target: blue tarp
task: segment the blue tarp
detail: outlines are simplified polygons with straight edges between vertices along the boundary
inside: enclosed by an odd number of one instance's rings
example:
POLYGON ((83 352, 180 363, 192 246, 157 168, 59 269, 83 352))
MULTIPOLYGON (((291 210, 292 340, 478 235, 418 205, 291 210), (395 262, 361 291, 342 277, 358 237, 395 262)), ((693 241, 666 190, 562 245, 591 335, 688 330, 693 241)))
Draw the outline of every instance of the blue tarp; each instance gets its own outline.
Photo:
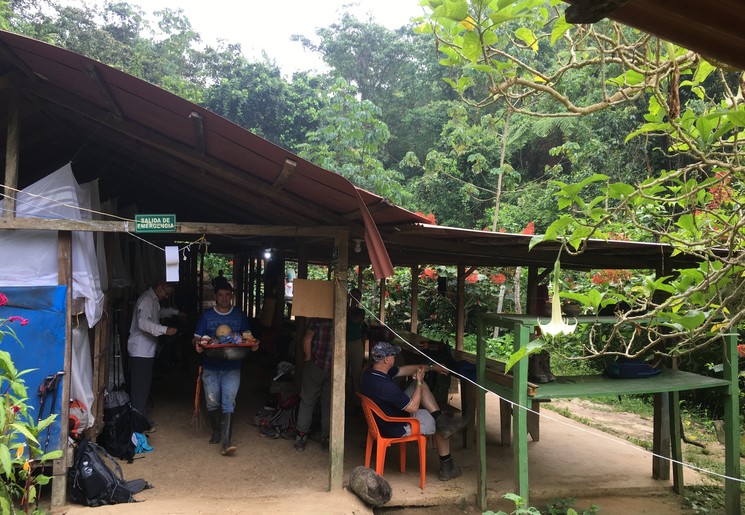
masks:
MULTIPOLYGON (((66 286, 4 287, 0 286, 0 293, 7 295, 8 304, 0 307, 0 318, 18 316, 28 319, 28 325, 22 326, 17 321, 11 325, 21 343, 9 336, 3 337, 2 349, 11 354, 17 370, 34 370, 23 376, 29 397, 28 404, 33 407, 32 417, 39 419, 40 398, 37 394, 39 387, 47 376, 53 375, 64 370, 65 334, 65 314, 66 286)), ((63 376, 57 388, 55 400, 51 394, 46 399, 43 418, 49 416, 53 404, 58 418, 52 426, 47 451, 60 449, 60 414, 62 410, 62 381, 70 379, 63 376)), ((40 442, 43 448, 45 444, 47 431, 40 435, 40 442)))

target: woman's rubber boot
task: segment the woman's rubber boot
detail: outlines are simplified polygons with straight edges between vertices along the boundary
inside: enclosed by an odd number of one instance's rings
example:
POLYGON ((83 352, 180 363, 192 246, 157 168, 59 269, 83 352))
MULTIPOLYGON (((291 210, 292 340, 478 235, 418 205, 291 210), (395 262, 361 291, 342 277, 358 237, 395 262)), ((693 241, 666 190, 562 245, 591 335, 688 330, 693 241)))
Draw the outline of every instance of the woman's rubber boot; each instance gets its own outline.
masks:
POLYGON ((210 444, 218 444, 221 440, 221 414, 220 410, 215 410, 213 411, 208 411, 208 416, 212 431, 211 437, 209 441, 210 444))
POLYGON ((237 447, 231 443, 232 431, 233 413, 222 413, 222 455, 227 456, 233 455, 236 451, 237 447))

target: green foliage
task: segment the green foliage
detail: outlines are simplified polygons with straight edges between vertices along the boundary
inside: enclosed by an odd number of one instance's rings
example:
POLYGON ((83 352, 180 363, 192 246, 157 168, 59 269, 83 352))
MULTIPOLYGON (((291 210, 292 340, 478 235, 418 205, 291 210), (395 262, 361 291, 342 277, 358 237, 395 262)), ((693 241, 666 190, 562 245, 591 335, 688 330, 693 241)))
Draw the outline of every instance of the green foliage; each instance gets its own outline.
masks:
POLYGON ((385 167, 392 167, 410 150, 416 150, 421 159, 435 141, 444 122, 442 118, 446 111, 437 106, 441 103, 455 97, 441 78, 445 73, 434 58, 429 36, 415 34, 407 27, 391 30, 376 23, 373 19, 361 20, 344 11, 339 21, 316 31, 319 40, 317 44, 302 36, 297 35, 292 38, 301 41, 306 49, 318 52, 334 73, 357 87, 361 99, 370 101, 381 109, 380 119, 387 125, 394 136, 386 144, 387 155, 380 156, 385 167))
POLYGON ((232 265, 232 261, 229 256, 212 253, 206 253, 204 257, 204 270, 210 279, 217 277, 219 275, 219 271, 222 270, 225 277, 230 281, 232 281, 232 273, 233 269, 232 265))
MULTIPOLYGON (((527 501, 523 498, 516 494, 508 493, 503 495, 504 498, 514 503, 516 509, 509 514, 510 515, 540 515, 541 512, 537 508, 527 506, 527 501)), ((487 511, 483 515, 508 515, 506 512, 501 511, 497 512, 487 511)))
MULTIPOLYGON (((30 511, 40 512, 38 505, 39 487, 49 483, 51 478, 40 473, 45 462, 62 456, 62 450, 44 453, 39 442, 39 436, 57 417, 56 413, 36 423, 30 409, 26 385, 22 376, 30 371, 17 371, 9 352, 0 349, 0 512, 5 513, 16 513, 19 507, 26 513, 30 511)), ((28 321, 20 317, 12 316, 7 318, 0 318, 0 343, 4 340, 3 336, 10 336, 17 341, 17 336, 11 325, 16 322, 25 325, 28 321)), ((0 305, 6 305, 9 299, 0 292, 0 305)))
POLYGON ((307 142, 299 145, 301 156, 342 175, 358 186, 375 192, 400 204, 405 203, 408 196, 401 185, 403 178, 400 173, 386 169, 378 157, 383 147, 390 137, 389 129, 380 119, 380 109, 370 101, 358 99, 355 88, 342 79, 336 79, 327 92, 327 103, 320 109, 318 129, 307 134, 307 142))
POLYGON ((546 512, 549 515, 578 515, 593 515, 601 511, 599 506, 593 505, 588 509, 578 512, 574 509, 575 499, 571 498, 562 498, 548 505, 546 512))

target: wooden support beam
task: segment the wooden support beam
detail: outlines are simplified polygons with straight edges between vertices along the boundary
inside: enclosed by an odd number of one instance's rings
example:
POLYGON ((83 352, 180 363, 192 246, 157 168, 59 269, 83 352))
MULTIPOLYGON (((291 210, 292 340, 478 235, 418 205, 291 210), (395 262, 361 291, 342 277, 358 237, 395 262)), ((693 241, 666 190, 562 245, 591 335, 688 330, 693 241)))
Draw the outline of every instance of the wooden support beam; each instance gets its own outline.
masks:
POLYGON ((297 163, 296 161, 290 159, 286 159, 283 166, 282 170, 279 176, 275 181, 272 186, 276 189, 280 190, 284 188, 284 186, 292 177, 296 171, 297 163))
POLYGON ((200 113, 193 111, 189 114, 189 118, 192 122, 195 142, 194 147, 196 152, 201 155, 204 156, 206 152, 206 144, 204 124, 204 118, 200 113))
POLYGON ((68 447, 68 427, 71 374, 72 346, 72 290, 73 284, 72 269, 72 233, 68 231, 59 231, 58 236, 58 284, 67 286, 66 296, 65 325, 64 373, 62 380, 62 404, 59 418, 60 426, 58 447, 63 451, 62 457, 53 461, 53 475, 51 501, 52 511, 66 504, 67 484, 67 469, 71 462, 68 447))
POLYGON ((348 278, 347 280, 349 234, 346 232, 334 238, 334 251, 337 258, 333 264, 334 270, 334 337, 331 385, 330 456, 329 491, 341 490, 343 486, 344 458, 345 411, 346 381, 346 325, 348 278))
MULTIPOLYGON (((175 234, 203 234, 249 236, 272 236, 333 237, 341 231, 347 231, 348 227, 314 226, 284 226, 186 222, 177 222, 175 234)), ((135 233, 135 221, 68 220, 37 218, 15 218, 13 219, 0 219, 0 229, 22 229, 76 231, 89 232, 135 233)))
POLYGON ((417 264, 411 267, 411 301, 410 310, 411 314, 410 321, 410 331, 413 333, 417 333, 418 325, 418 307, 419 285, 419 278, 420 268, 417 264))
POLYGON ((463 265, 457 265, 456 306, 456 325, 455 348, 458 350, 463 350, 464 346, 465 322, 465 278, 473 272, 474 267, 469 268, 467 271, 463 265))
POLYGON ((94 62, 86 60, 83 66, 91 80, 92 80, 100 94, 102 99, 112 115, 117 122, 121 122, 124 120, 124 116, 120 106, 114 97, 106 81, 104 80, 94 62))
POLYGON ((8 86, 8 118, 6 147, 4 189, 4 206, 2 217, 6 219, 11 219, 15 217, 16 211, 16 191, 18 187, 18 174, 20 147, 20 102, 19 83, 16 77, 12 77, 8 86))
POLYGON ((381 324, 385 324, 385 303, 386 283, 386 279, 384 278, 379 280, 379 319, 381 324))
POLYGON ((92 366, 92 375, 93 403, 89 408, 90 412, 94 416, 95 424, 89 435, 93 440, 103 426, 103 397, 107 382, 108 359, 111 354, 111 349, 109 345, 111 327, 109 314, 110 310, 109 296, 105 292, 103 303, 103 316, 95 326, 93 331, 92 366))

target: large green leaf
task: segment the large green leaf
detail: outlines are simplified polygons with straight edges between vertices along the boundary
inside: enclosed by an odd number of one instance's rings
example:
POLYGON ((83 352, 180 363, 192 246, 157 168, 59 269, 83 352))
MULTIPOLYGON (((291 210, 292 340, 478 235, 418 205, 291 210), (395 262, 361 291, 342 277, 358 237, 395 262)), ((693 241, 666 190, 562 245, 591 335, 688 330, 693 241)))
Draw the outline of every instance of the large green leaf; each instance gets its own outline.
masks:
POLYGON ((558 39, 562 37, 573 25, 567 22, 564 13, 557 20, 552 28, 551 37, 551 45, 554 45, 558 39))
POLYGON ((538 50, 538 46, 537 39, 533 31, 525 27, 520 27, 515 32, 515 36, 519 39, 523 41, 529 48, 535 52, 539 51, 538 50))

